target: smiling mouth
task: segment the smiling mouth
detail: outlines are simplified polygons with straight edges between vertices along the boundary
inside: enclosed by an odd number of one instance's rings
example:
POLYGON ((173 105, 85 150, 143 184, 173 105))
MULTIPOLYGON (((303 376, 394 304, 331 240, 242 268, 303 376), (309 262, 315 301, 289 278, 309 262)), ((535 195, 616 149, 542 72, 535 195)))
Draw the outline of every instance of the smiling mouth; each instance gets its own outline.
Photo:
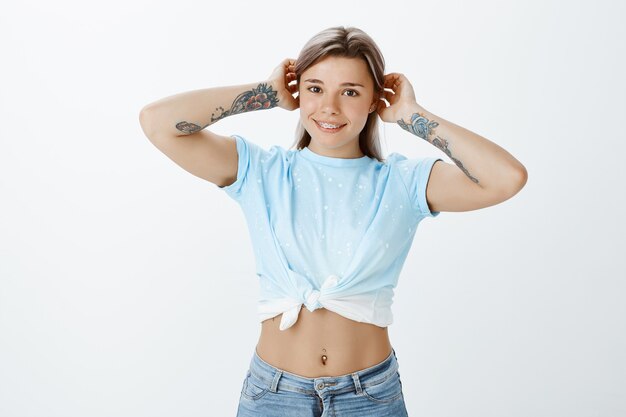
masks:
POLYGON ((336 131, 340 129, 344 126, 347 124, 342 124, 338 125, 334 124, 328 124, 320 122, 316 120, 315 121, 315 122, 318 126, 321 129, 325 131, 336 131))

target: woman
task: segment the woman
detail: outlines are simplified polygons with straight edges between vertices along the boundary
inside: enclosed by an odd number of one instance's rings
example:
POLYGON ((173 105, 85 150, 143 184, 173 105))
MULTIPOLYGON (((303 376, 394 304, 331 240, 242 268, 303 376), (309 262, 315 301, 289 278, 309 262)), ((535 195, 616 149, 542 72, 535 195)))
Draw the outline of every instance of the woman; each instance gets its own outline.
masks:
POLYGON ((217 185, 240 204, 245 213, 253 243, 261 285, 259 311, 262 331, 242 387, 238 416, 407 416, 396 354, 388 338, 387 326, 392 323, 391 303, 397 280, 419 222, 443 211, 469 211, 493 205, 509 199, 524 186, 527 176, 524 166, 502 148, 480 136, 428 112, 417 103, 412 86, 402 73, 384 74, 384 59, 373 39, 357 28, 332 27, 317 34, 305 45, 297 60, 285 59, 265 82, 197 90, 168 97, 146 106, 140 114, 142 129, 154 145, 187 171, 217 185), (267 150, 238 135, 221 136, 204 129, 222 118, 241 113, 274 108, 301 109, 295 150, 274 146, 267 150), (385 160, 380 155, 377 120, 397 124, 415 137, 428 141, 452 159, 454 165, 432 157, 411 159, 394 152, 385 160))

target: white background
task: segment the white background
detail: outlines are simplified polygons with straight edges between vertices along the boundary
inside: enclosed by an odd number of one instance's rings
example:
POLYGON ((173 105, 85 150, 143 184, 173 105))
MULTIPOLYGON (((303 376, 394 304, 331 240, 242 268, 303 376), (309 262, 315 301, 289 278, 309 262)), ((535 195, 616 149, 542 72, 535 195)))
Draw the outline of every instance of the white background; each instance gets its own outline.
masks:
MULTIPOLYGON (((625 69, 625 7, 620 1, 495 1, 295 2, 228 1, 22 2, 3 5, 0 15, 0 269, 0 415, 50 417, 235 416, 242 383, 261 329, 256 314, 258 283, 248 231, 240 207, 215 185, 188 174, 154 147, 144 135, 137 120, 141 107, 162 97, 187 90, 264 81, 284 57, 296 58, 303 44, 317 32, 334 25, 357 26, 372 36, 385 56, 388 72, 403 72, 412 83, 419 103, 436 115, 471 130, 502 146, 524 164, 530 176, 523 191, 502 204, 471 212, 447 213, 421 223, 396 289, 390 337, 398 357, 407 407, 411 416, 610 417, 626 415, 626 324, 624 240, 625 69)), ((240 134, 263 146, 291 146, 299 113, 276 109, 228 117, 210 127, 219 134, 240 134)), ((381 128, 384 155, 397 151, 410 157, 446 155, 391 123, 381 128)))

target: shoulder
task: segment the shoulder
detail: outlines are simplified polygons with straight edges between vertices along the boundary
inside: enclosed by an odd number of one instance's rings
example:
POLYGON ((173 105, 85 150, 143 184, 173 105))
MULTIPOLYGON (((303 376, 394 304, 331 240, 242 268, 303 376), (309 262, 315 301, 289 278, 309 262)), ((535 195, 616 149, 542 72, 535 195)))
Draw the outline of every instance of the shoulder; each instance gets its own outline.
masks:
POLYGON ((237 148, 239 155, 258 163, 263 163, 274 162, 277 160, 282 160, 287 161, 292 159, 295 151, 286 149, 279 145, 273 145, 267 146, 250 140, 245 136, 237 134, 230 135, 235 138, 237 142, 237 148))
POLYGON ((388 155, 384 162, 385 165, 392 166, 396 165, 402 161, 408 160, 407 159, 407 157, 399 153, 395 152, 393 152, 388 155))
POLYGON ((421 158, 411 159, 407 158, 406 156, 398 152, 394 152, 389 154, 385 160, 381 163, 383 166, 391 171, 406 171, 419 162, 421 158))
POLYGON ((396 152, 389 154, 386 160, 386 165, 391 168, 405 172, 417 170, 423 170, 425 169, 429 171, 434 163, 442 159, 438 157, 428 156, 424 156, 412 158, 408 158, 404 155, 396 152))
POLYGON ((399 178, 405 187, 409 197, 413 203, 416 210, 423 217, 430 216, 434 217, 438 215, 438 211, 430 209, 430 203, 427 197, 427 190, 429 187, 429 180, 434 167, 438 161, 444 161, 440 158, 431 156, 423 156, 415 158, 410 158, 398 153, 392 153, 387 159, 390 172, 394 178, 399 178))
POLYGON ((251 191, 245 191, 249 189, 253 190, 258 188, 257 184, 261 185, 269 177, 273 182, 277 177, 284 176, 288 169, 292 156, 291 152, 278 145, 273 145, 268 147, 254 141, 250 140, 246 136, 236 134, 231 135, 236 141, 236 146, 238 155, 236 180, 230 184, 219 188, 227 192, 230 196, 239 201, 244 195, 249 195, 251 191))

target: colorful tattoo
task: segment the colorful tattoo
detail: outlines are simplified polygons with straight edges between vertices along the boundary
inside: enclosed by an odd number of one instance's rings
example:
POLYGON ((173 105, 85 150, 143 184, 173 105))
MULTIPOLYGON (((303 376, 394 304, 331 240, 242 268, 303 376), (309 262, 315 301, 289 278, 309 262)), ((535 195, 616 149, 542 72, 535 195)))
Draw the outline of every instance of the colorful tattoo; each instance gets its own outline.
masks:
POLYGON ((476 184, 480 181, 471 175, 463 165, 461 161, 452 156, 451 152, 448 147, 448 141, 435 134, 434 129, 439 126, 439 123, 435 121, 430 121, 422 115, 418 113, 414 113, 411 117, 410 124, 401 119, 396 122, 405 130, 427 141, 443 151, 447 155, 451 158, 458 167, 476 184), (436 136, 431 140, 429 139, 432 135, 436 136))
POLYGON ((221 114, 214 118, 215 113, 211 113, 211 119, 210 123, 202 127, 196 124, 186 121, 182 121, 176 124, 176 129, 182 132, 190 134, 197 132, 205 128, 211 124, 225 117, 246 112, 258 110, 269 109, 277 106, 279 101, 276 95, 278 93, 272 89, 272 86, 262 82, 258 87, 244 92, 238 95, 233 102, 230 109, 226 110, 221 106, 215 109, 217 111, 221 110, 221 114))

